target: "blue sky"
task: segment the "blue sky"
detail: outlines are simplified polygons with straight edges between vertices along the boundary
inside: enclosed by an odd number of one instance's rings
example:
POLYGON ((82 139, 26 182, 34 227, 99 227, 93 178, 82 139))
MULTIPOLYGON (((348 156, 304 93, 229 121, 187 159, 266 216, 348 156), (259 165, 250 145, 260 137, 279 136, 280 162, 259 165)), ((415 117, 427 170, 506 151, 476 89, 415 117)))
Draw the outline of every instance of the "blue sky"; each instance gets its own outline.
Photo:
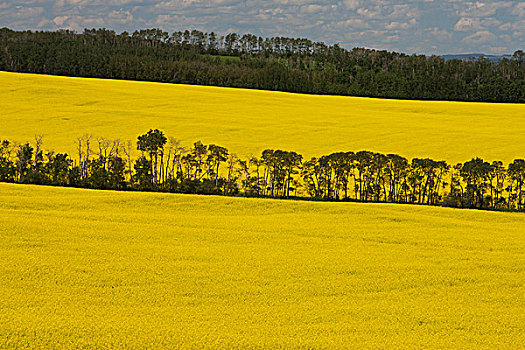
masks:
POLYGON ((338 43, 347 48, 356 46, 392 50, 408 53, 441 54, 450 53, 478 53, 493 54, 512 53, 519 49, 525 49, 525 1, 494 1, 478 2, 454 0, 413 0, 409 1, 365 0, 314 1, 302 0, 170 0, 160 1, 138 0, 0 0, 0 27, 8 27, 13 29, 50 30, 65 28, 80 31, 84 28, 106 27, 118 31, 132 31, 142 28, 158 27, 170 32, 185 29, 196 29, 204 31, 250 33, 267 37, 278 36, 303 37, 332 44, 338 43))

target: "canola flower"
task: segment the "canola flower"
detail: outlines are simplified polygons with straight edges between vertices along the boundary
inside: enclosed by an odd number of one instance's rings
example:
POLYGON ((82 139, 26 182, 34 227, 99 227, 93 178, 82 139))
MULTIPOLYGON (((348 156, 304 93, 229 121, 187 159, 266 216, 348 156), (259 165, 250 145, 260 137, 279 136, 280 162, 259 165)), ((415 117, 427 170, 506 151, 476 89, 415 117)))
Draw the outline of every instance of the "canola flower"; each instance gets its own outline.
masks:
MULTIPOLYGON (((523 325, 524 215, 390 204, 316 203, 148 193, 130 193, 0 184, 0 348, 416 348, 517 349, 525 343, 523 325)), ((44 135, 44 148, 75 154, 74 138, 86 133, 128 140, 154 126, 189 143, 195 140, 223 145, 243 156, 260 153, 262 144, 297 151, 308 157, 346 149, 372 151, 447 160, 450 164, 477 155, 488 160, 499 159, 508 162, 523 155, 525 120, 524 105, 383 100, 363 98, 303 95, 236 89, 32 75, 0 72, 1 137, 13 140, 32 141, 35 134, 44 135)))
POLYGON ((518 214, 403 205, 305 202, 149 193, 102 191, 0 183, 0 348, 249 348, 470 349, 519 349, 525 343, 523 303, 525 216, 518 214))
POLYGON ((266 91, 96 79, 60 77, 0 72, 1 138, 19 142, 32 141, 35 135, 43 135, 44 148, 75 154, 75 138, 90 134, 111 139, 118 138, 134 141, 138 135, 151 128, 157 128, 183 141, 186 147, 198 139, 207 144, 220 144, 244 157, 261 154, 262 147, 296 151, 307 158, 348 150, 367 150, 376 152, 401 154, 408 158, 416 157, 446 160, 450 164, 464 161, 475 155, 489 161, 501 160, 508 164, 514 159, 523 157, 525 126, 525 106, 521 104, 505 104, 387 100, 351 97, 305 95, 266 91))

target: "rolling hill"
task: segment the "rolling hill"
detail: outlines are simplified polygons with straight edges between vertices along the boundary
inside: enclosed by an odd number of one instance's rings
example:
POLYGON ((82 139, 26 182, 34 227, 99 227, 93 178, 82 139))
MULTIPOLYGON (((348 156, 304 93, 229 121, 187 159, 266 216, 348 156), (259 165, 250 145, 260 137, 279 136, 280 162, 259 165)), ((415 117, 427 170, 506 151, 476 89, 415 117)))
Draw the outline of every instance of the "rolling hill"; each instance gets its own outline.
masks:
POLYGON ((279 148, 296 151, 307 157, 338 151, 356 151, 364 149, 384 153, 395 153, 408 157, 428 157, 445 160, 451 163, 469 160, 474 156, 509 162, 516 158, 523 158, 525 146, 525 106, 520 104, 503 104, 388 100, 352 97, 308 95, 240 89, 124 81, 49 76, 0 72, 0 118, 2 122, 0 137, 20 142, 32 141, 35 134, 43 134, 45 148, 75 154, 75 139, 87 133, 108 138, 135 141, 137 136, 152 128, 158 128, 190 145, 196 140, 222 145, 241 156, 258 155, 264 148, 279 148))

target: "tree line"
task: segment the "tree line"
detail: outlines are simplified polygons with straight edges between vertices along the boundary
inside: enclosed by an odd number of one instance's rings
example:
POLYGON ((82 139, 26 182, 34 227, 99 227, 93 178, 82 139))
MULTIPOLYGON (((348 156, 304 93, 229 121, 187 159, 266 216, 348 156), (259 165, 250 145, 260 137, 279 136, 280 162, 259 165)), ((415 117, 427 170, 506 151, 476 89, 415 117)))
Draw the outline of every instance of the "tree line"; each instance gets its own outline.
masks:
POLYGON ((413 55, 360 48, 348 50, 336 45, 328 45, 302 38, 275 37, 264 38, 248 34, 230 33, 224 36, 195 30, 170 33, 155 28, 117 34, 108 29, 86 29, 81 33, 65 30, 50 32, 14 31, 4 27, 0 32, 0 70, 73 76, 141 80, 262 89, 306 93, 394 98, 504 102, 525 102, 525 53, 519 50, 509 59, 505 58, 496 63, 484 58, 476 60, 449 60, 436 56, 413 55))
POLYGON ((182 146, 180 141, 156 129, 139 136, 136 143, 85 135, 75 140, 77 152, 74 160, 69 154, 43 150, 42 136, 36 136, 33 143, 15 143, 5 140, 0 143, 0 181, 100 189, 151 191, 200 194, 235 195, 255 197, 290 198, 307 198, 318 200, 402 203, 500 210, 525 210, 524 186, 525 178, 525 159, 516 159, 506 167, 501 161, 487 162, 479 158, 453 165, 427 158, 408 159, 396 154, 383 154, 369 151, 339 152, 304 160, 302 155, 292 151, 266 149, 257 157, 241 158, 230 152, 227 148, 213 144, 206 145, 198 141, 188 148, 182 146))

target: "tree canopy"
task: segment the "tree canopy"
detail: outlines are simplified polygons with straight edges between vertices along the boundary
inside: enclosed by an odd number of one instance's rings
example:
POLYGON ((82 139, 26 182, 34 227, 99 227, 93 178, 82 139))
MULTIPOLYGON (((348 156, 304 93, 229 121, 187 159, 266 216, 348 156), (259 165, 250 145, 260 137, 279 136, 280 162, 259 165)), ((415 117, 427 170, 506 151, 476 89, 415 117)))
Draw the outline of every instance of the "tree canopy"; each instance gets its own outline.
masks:
POLYGON ((180 146, 180 142, 172 137, 166 137, 162 131, 151 129, 146 133, 137 137, 136 147, 140 154, 133 160, 131 143, 86 136, 77 139, 78 158, 74 159, 65 153, 44 152, 41 137, 36 137, 34 143, 15 143, 5 140, 0 143, 0 181, 104 189, 151 191, 204 194, 233 195, 279 198, 307 198, 317 200, 403 203, 501 210, 525 210, 525 198, 523 191, 525 180, 525 159, 516 159, 506 167, 499 161, 488 162, 476 157, 469 161, 453 165, 427 158, 415 158, 411 160, 396 154, 384 154, 368 151, 357 151, 337 152, 305 160, 297 152, 275 149, 265 149, 259 157, 239 158, 224 147, 212 144, 208 145, 198 141, 188 148, 180 146), (98 144, 98 150, 92 144, 98 144))
POLYGON ((302 38, 275 37, 263 38, 248 34, 230 33, 224 36, 195 30, 170 33, 155 28, 117 34, 108 29, 87 29, 80 33, 64 30, 48 32, 14 31, 3 27, 0 31, 0 70, 86 77, 110 78, 248 88, 306 93, 363 96, 392 98, 503 102, 525 102, 525 54, 519 50, 510 58, 495 62, 482 58, 475 60, 449 60, 436 56, 413 55, 360 48, 347 49, 302 38))

